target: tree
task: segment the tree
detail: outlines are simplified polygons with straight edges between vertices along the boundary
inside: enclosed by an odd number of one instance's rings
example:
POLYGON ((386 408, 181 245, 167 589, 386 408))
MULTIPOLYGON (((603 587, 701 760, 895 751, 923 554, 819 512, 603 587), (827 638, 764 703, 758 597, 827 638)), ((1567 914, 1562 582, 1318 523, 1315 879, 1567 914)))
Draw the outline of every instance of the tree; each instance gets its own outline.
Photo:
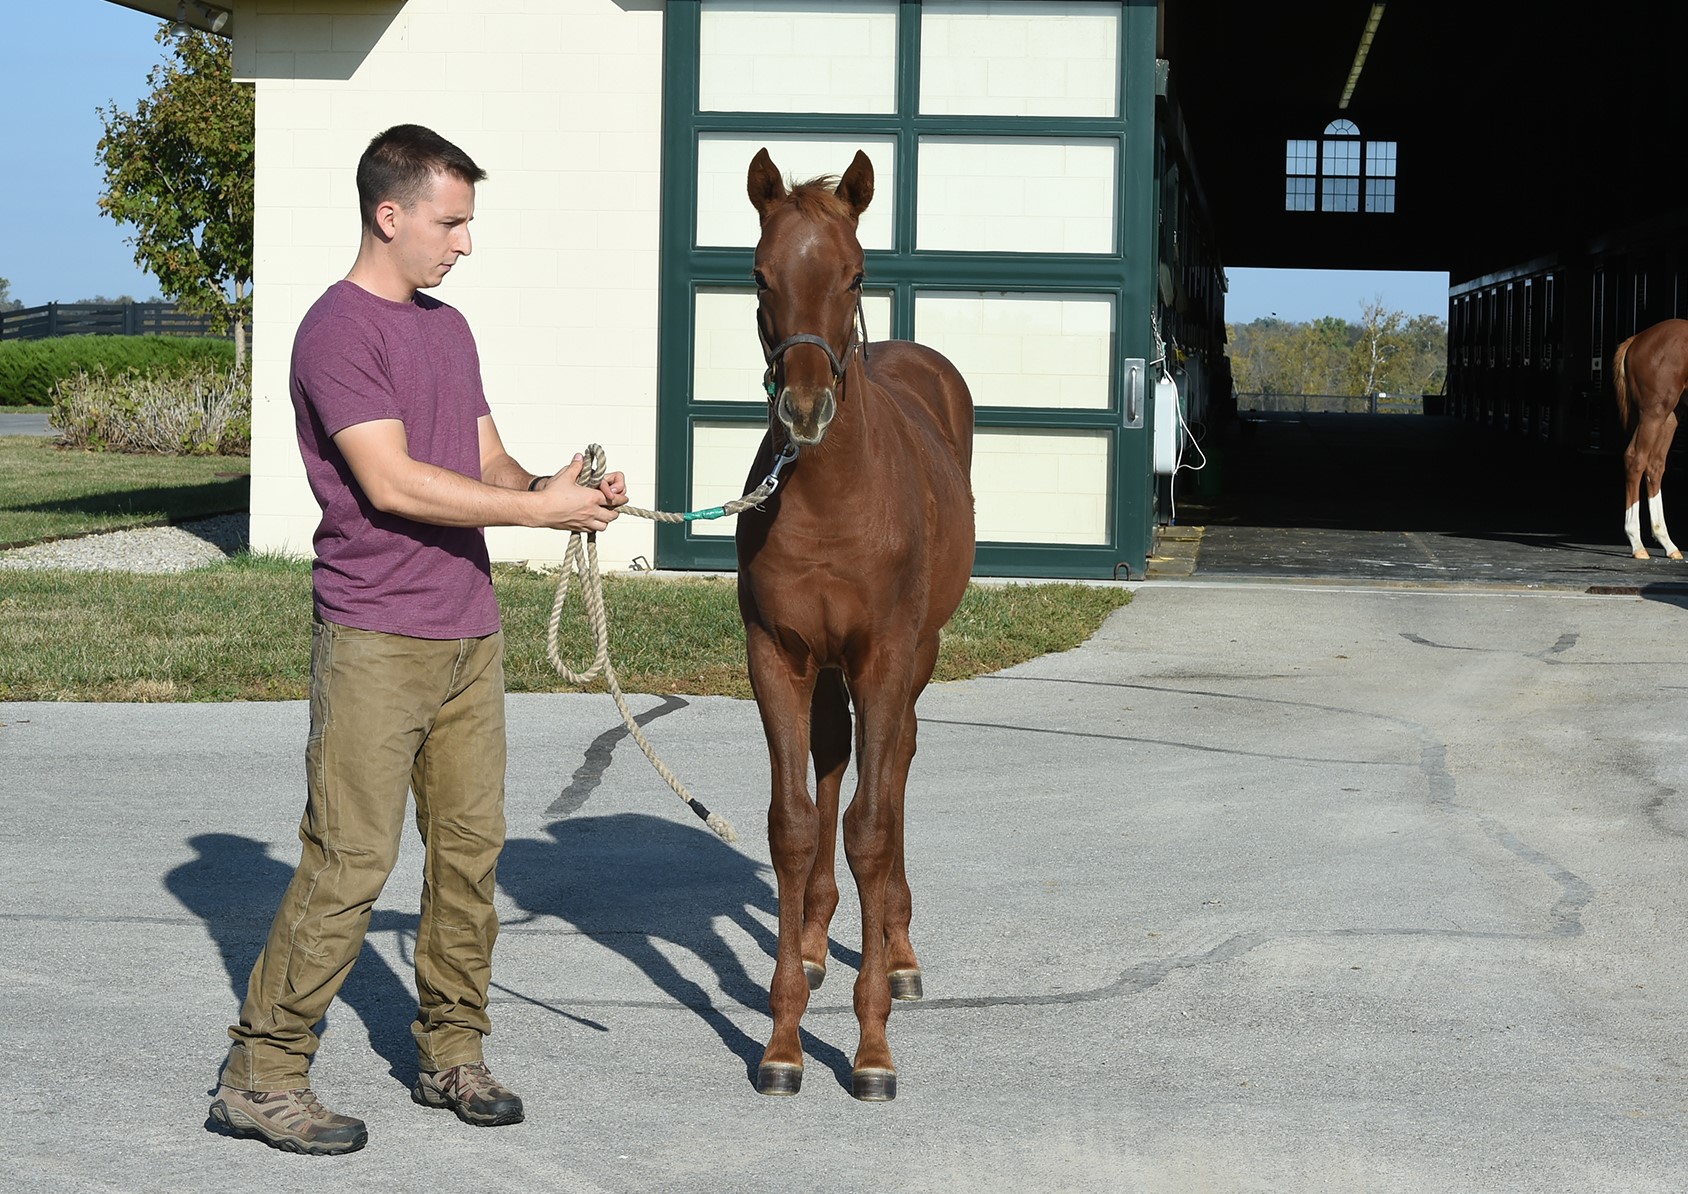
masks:
POLYGON ((1409 318, 1402 333, 1410 356, 1408 385, 1404 389, 1407 393, 1440 394, 1445 387, 1447 368, 1448 334, 1445 321, 1437 316, 1422 314, 1409 318))
POLYGON ((1403 312, 1386 308, 1380 295, 1371 302, 1361 304, 1362 317, 1358 336, 1349 359, 1348 372, 1348 392, 1364 397, 1403 389, 1403 368, 1408 352, 1403 330, 1407 318, 1403 312))
POLYGON ((171 46, 173 57, 149 72, 150 92, 131 113, 114 106, 99 111, 106 131, 98 146, 107 190, 98 203, 103 213, 118 222, 134 225, 135 262, 157 277, 163 291, 183 309, 208 316, 221 329, 234 325, 237 363, 246 359, 245 328, 250 319, 254 208, 255 106, 251 88, 234 82, 229 41, 197 30, 173 36, 165 25, 155 40, 171 46))
POLYGON ((1430 315, 1411 316, 1385 307, 1381 298, 1363 306, 1361 323, 1353 324, 1330 315, 1308 323, 1291 323, 1274 317, 1226 327, 1234 389, 1242 394, 1368 396, 1380 393, 1440 393, 1446 371, 1447 329, 1443 319, 1430 315))
POLYGON ((23 306, 22 301, 10 298, 10 280, 0 276, 0 311, 19 309, 23 306))

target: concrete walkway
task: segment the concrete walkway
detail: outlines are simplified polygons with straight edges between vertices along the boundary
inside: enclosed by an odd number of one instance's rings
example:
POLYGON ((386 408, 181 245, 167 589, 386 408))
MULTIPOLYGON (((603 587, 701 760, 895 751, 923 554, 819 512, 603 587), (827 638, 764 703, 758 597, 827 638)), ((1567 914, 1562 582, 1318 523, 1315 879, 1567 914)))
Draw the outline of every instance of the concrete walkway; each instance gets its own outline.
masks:
POLYGON ((0 1101, 0 1186, 30 1190, 427 1189, 446 1185, 508 1191, 1675 1191, 1688 1188, 1688 979, 1684 964, 1688 612, 1669 599, 1464 588, 1381 589, 1231 583, 1147 586, 1082 649, 927 693, 909 812, 910 867, 928 999, 892 1013, 901 1092, 892 1105, 858 1105, 847 1094, 858 927, 847 869, 829 979, 807 1015, 808 1075, 798 1098, 762 1099, 747 1078, 765 1039, 776 899, 764 838, 766 764, 754 706, 724 699, 636 698, 657 749, 742 835, 728 848, 681 808, 623 732, 607 696, 515 696, 491 1062, 529 1101, 525 1125, 481 1131, 410 1103, 412 972, 420 855, 413 839, 378 906, 368 946, 331 1014, 312 1081, 329 1105, 368 1119, 370 1146, 349 1158, 297 1158, 209 1131, 205 1108, 240 991, 297 854, 304 705, 0 705, 3 1045, 12 1076, 0 1101))
POLYGON ((44 410, 39 413, 31 412, 24 413, 8 412, 0 412, 0 436, 47 436, 53 434, 48 413, 44 410))

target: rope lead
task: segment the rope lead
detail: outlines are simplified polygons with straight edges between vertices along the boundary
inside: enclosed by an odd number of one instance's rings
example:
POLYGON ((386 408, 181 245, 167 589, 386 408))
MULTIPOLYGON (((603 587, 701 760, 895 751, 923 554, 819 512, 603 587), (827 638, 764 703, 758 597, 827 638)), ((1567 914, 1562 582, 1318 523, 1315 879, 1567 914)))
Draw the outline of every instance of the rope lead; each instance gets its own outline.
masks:
MULTIPOLYGON (((656 754, 629 709, 609 657, 607 618, 594 532, 571 532, 547 630, 547 657, 559 675, 574 684, 585 685, 602 675, 628 730, 649 761, 676 794, 725 842, 736 842, 736 831, 725 816, 712 812, 696 799, 656 754), (583 604, 597 649, 592 665, 585 672, 575 672, 561 659, 558 643, 560 618, 574 576, 579 576, 583 604)), ((777 489, 780 472, 797 457, 797 447, 788 443, 761 484, 741 498, 707 510, 680 514, 648 510, 627 505, 620 512, 656 521, 681 522, 730 516, 760 504, 777 489)), ((589 444, 583 454, 584 460, 578 480, 581 485, 596 488, 607 474, 605 454, 600 444, 589 444)))

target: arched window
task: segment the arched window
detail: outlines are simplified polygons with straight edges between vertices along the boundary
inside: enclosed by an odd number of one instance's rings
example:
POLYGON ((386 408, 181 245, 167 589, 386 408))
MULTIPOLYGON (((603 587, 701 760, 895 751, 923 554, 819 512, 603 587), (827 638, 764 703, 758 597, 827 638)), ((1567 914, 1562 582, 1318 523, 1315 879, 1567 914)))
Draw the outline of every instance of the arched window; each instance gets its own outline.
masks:
POLYGON ((1397 143, 1393 141, 1364 142, 1355 123, 1341 118, 1328 124, 1321 139, 1291 139, 1286 142, 1286 211, 1369 212, 1394 212, 1395 206, 1397 143))

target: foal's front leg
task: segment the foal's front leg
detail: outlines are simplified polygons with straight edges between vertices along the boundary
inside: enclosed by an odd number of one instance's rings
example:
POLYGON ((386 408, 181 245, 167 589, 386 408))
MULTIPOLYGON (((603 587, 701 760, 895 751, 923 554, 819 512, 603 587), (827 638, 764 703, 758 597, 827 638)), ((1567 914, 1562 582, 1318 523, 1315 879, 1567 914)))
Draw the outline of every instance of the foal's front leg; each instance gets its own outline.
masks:
POLYGON ((811 753, 814 761, 816 780, 815 806, 818 818, 817 849, 805 894, 802 946, 803 967, 811 990, 819 989, 824 980, 829 950, 829 925, 839 901, 835 862, 840 790, 851 752, 851 723, 847 692, 841 671, 830 669, 819 674, 811 703, 811 753))
POLYGON ((799 1025, 811 990, 804 970, 801 946, 804 920, 804 896, 816 858, 818 818, 807 789, 810 697, 816 673, 785 656, 765 632, 747 627, 747 650, 749 669, 769 749, 771 769, 771 793, 768 820, 770 853, 777 883, 779 925, 776 964, 769 995, 774 1027, 757 1072, 756 1089, 766 1095, 793 1095, 800 1090, 803 1062, 799 1025))

